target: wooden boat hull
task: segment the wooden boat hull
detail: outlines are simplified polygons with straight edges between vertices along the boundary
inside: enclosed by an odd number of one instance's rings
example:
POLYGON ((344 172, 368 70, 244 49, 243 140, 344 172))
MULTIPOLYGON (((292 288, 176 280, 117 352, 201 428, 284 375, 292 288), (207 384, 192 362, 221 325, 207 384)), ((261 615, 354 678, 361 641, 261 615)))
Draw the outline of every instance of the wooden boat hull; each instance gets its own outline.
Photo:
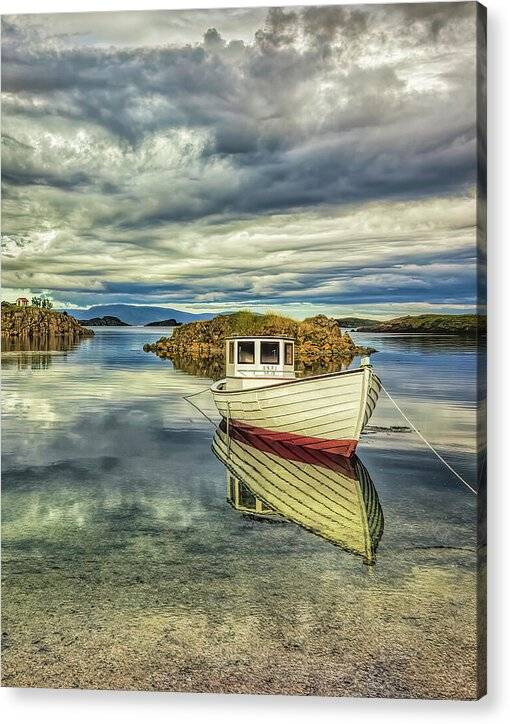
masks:
POLYGON ((376 550, 384 528, 384 518, 375 488, 368 472, 359 459, 355 457, 348 459, 326 452, 248 436, 238 428, 230 427, 228 436, 225 422, 216 431, 212 446, 213 452, 235 478, 249 488, 267 515, 279 515, 352 553, 362 556, 367 564, 374 564, 376 550))
POLYGON ((373 412, 382 385, 370 366, 365 366, 354 370, 290 380, 260 387, 229 391, 225 379, 215 383, 211 388, 217 409, 228 424, 242 429, 252 436, 262 436, 277 442, 289 443, 348 456, 354 453, 362 431, 373 412))

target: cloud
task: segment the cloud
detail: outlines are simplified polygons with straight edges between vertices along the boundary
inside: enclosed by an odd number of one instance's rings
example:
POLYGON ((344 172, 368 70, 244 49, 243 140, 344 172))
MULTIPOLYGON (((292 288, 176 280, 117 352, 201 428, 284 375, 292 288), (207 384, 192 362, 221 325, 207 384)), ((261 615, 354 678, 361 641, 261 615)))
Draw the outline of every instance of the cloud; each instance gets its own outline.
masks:
POLYGON ((179 304, 215 300, 227 303, 263 297, 273 303, 308 299, 323 304, 377 300, 385 295, 392 301, 473 303, 473 189, 476 182, 475 13, 472 3, 444 3, 423 5, 270 8, 263 21, 261 11, 163 12, 5 17, 3 23, 2 75, 4 115, 3 164, 4 284, 12 288, 49 289, 68 302, 142 299, 179 304), (460 205, 466 218, 462 234, 451 229, 460 205), (441 207, 440 222, 426 215, 441 207), (316 244, 334 225, 322 249, 316 244), (376 218, 385 228, 370 232, 376 218), (355 238, 359 260, 351 260, 355 238))

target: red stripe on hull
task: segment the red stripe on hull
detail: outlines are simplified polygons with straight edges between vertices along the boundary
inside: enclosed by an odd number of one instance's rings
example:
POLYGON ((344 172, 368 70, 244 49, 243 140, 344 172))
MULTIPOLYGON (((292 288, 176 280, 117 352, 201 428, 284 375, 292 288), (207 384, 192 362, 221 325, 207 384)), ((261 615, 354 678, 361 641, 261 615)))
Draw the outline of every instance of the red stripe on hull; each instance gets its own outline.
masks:
POLYGON ((235 420, 229 420, 234 432, 236 430, 241 432, 246 441, 259 449, 263 449, 259 446, 265 442, 268 444, 280 443, 286 447, 292 446, 333 455, 340 455, 344 457, 351 457, 354 453, 356 449, 358 441, 353 439, 334 440, 325 438, 304 436, 293 433, 277 431, 251 426, 246 423, 235 420))

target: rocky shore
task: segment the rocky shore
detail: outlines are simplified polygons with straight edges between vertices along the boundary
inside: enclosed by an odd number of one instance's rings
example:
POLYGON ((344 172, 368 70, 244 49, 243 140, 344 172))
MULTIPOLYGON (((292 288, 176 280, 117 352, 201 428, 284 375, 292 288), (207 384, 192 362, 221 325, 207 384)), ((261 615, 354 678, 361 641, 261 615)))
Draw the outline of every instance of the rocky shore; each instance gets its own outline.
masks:
POLYGON ((249 312, 239 312, 229 315, 218 316, 211 320, 189 323, 175 329, 172 337, 163 337, 153 344, 145 344, 144 351, 156 353, 158 356, 171 358, 182 369, 204 366, 215 370, 214 377, 221 376, 224 358, 225 338, 231 335, 249 335, 292 336, 296 342, 296 368, 306 370, 326 369, 332 371, 339 369, 351 362, 354 356, 372 351, 355 345, 348 333, 343 333, 335 319, 320 315, 299 321, 273 314, 260 315, 249 312))
POLYGON ((3 339, 15 338, 65 337, 74 339, 84 337, 93 336, 94 332, 81 325, 76 319, 65 312, 58 312, 31 306, 21 307, 3 302, 1 309, 1 335, 3 339))

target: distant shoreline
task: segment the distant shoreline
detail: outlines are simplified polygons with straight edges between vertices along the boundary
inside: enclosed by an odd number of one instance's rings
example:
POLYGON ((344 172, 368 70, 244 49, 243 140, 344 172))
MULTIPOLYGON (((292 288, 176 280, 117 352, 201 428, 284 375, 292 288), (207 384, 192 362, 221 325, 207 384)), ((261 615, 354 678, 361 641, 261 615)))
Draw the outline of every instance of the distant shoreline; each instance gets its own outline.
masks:
POLYGON ((358 332, 389 334, 393 333, 406 334, 428 334, 444 336, 453 336, 476 337, 486 335, 486 316, 473 314, 465 315, 448 315, 430 314, 428 315, 411 315, 356 327, 353 331, 358 332))

